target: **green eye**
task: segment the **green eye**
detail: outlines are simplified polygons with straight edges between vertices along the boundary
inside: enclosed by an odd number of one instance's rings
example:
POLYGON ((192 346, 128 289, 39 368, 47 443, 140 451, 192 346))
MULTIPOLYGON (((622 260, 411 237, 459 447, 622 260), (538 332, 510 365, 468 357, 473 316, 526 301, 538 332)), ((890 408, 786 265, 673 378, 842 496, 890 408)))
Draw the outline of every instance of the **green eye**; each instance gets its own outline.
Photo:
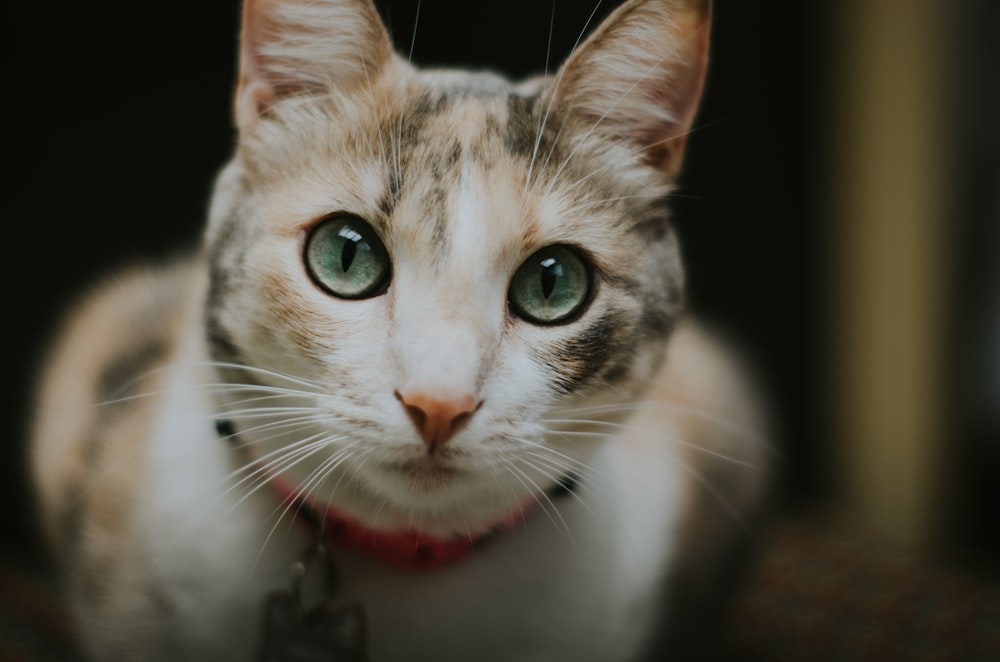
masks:
POLYGON ((306 265, 311 276, 320 287, 337 297, 348 299, 368 298, 382 293, 390 275, 390 263, 386 249, 370 225, 359 218, 350 216, 336 216, 325 220, 314 228, 307 240, 305 251, 306 265))
POLYGON ((571 320, 588 302, 591 289, 591 273, 586 263, 571 247, 554 245, 539 250, 526 260, 513 276, 508 296, 513 311, 520 317, 534 324, 547 325, 563 323, 571 320))

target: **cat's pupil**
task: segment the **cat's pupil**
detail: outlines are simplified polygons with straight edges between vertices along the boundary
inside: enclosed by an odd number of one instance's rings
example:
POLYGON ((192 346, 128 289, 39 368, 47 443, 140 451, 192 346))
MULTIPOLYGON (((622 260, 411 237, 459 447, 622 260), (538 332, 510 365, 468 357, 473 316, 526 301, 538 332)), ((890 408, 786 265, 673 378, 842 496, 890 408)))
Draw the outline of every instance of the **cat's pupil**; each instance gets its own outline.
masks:
POLYGON ((344 273, 348 272, 355 259, 357 253, 358 243, 362 241, 361 235, 346 227, 340 233, 342 237, 346 239, 343 246, 341 257, 341 268, 344 273))
POLYGON ((545 259, 541 264, 541 281, 542 293, 545 299, 550 299, 555 287, 557 279, 563 275, 563 269, 560 263, 554 258, 545 259))

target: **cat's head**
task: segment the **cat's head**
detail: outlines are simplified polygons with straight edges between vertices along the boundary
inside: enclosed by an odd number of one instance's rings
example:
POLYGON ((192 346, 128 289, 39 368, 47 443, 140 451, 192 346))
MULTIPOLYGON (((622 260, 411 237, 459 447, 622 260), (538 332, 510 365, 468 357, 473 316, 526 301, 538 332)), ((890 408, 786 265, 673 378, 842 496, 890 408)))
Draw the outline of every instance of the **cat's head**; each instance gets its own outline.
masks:
POLYGON ((236 106, 239 140, 236 155, 219 179, 206 240, 212 278, 206 317, 214 359, 249 366, 228 377, 256 387, 233 391, 227 408, 251 451, 272 473, 355 516, 385 528, 414 524, 436 534, 486 527, 584 463, 598 435, 561 432, 574 407, 634 400, 656 368, 683 301, 682 268, 665 201, 679 170, 702 87, 708 43, 708 0, 630 0, 614 12, 551 77, 514 84, 492 74, 417 69, 396 54, 371 0, 246 0, 236 106))

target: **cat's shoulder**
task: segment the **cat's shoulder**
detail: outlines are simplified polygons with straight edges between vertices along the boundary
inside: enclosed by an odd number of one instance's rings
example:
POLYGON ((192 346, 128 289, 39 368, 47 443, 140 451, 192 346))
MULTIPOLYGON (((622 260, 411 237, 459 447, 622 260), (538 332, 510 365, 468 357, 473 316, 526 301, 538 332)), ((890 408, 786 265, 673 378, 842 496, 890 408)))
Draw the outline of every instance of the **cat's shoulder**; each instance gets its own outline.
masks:
POLYGON ((664 633, 674 654, 682 658, 699 657, 713 633, 756 550, 756 533, 765 525, 770 513, 771 499, 770 489, 776 451, 768 444, 771 434, 766 391, 746 353, 724 333, 703 321, 688 319, 677 328, 668 347, 665 366, 652 391, 669 413, 681 444, 681 463, 693 479, 688 481, 678 531, 685 544, 678 548, 671 574, 670 609, 675 616, 669 631, 664 633))
POLYGON ((196 292, 207 282, 203 266, 195 259, 182 259, 163 264, 125 268, 102 280, 70 307, 53 340, 52 349, 41 362, 34 390, 34 409, 31 430, 32 467, 39 490, 41 517, 47 537, 59 539, 67 496, 85 485, 98 448, 108 448, 107 440, 122 428, 141 426, 156 398, 139 398, 137 394, 154 392, 159 367, 169 362, 176 353, 186 324, 198 313, 196 292))

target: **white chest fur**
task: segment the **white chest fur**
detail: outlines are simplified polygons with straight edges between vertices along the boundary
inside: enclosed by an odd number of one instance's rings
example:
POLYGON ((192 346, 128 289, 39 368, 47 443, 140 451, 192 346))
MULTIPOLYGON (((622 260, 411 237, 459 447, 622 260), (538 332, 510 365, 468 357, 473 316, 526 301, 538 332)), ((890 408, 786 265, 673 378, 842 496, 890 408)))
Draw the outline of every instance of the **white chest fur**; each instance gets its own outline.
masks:
POLYGON ((345 595, 366 603, 371 618, 373 659, 498 660, 630 660, 660 614, 655 603, 668 563, 677 487, 668 470, 655 477, 637 475, 619 446, 603 447, 593 464, 594 475, 574 493, 533 511, 524 525, 457 566, 418 574, 356 559, 344 561, 345 595))

